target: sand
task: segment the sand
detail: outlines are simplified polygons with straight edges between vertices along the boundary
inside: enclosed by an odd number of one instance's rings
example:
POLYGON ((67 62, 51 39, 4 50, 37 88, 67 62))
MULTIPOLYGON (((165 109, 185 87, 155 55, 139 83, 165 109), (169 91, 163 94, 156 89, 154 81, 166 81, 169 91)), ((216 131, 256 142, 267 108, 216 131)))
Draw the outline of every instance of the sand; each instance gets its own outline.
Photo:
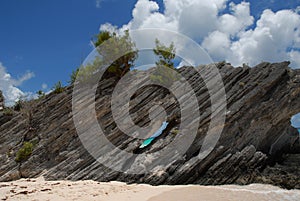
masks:
POLYGON ((230 201, 235 201, 245 200, 243 201, 256 200, 264 201, 270 200, 275 201, 277 200, 300 201, 300 190, 286 190, 276 187, 268 185, 256 184, 245 186, 225 185, 227 186, 198 186, 194 185, 176 186, 157 186, 157 187, 141 184, 135 184, 129 185, 119 182, 112 182, 106 183, 87 180, 88 181, 78 181, 74 182, 68 181, 46 181, 42 178, 35 179, 22 179, 17 181, 0 183, 0 200, 17 200, 44 201, 48 200, 63 201, 73 200, 94 201, 157 201, 215 201, 219 200, 230 201))

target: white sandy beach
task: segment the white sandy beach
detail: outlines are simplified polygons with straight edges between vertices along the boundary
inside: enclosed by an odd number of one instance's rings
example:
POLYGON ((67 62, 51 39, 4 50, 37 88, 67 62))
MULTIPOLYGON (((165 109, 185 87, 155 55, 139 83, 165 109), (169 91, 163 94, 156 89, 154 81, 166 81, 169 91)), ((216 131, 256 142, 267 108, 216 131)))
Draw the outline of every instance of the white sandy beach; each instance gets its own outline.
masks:
POLYGON ((63 201, 67 200, 106 201, 177 201, 199 201, 203 200, 208 201, 214 201, 218 200, 227 201, 238 201, 243 200, 247 201, 254 200, 266 201, 270 200, 274 201, 278 200, 296 201, 300 201, 300 190, 286 190, 276 187, 268 185, 256 184, 245 186, 225 185, 227 186, 198 186, 194 185, 180 186, 160 186, 156 187, 142 184, 135 184, 129 185, 119 182, 111 182, 107 183, 91 181, 90 180, 73 182, 69 181, 46 181, 42 178, 36 179, 22 179, 17 181, 0 183, 0 200, 20 200, 41 201, 52 200, 63 201))

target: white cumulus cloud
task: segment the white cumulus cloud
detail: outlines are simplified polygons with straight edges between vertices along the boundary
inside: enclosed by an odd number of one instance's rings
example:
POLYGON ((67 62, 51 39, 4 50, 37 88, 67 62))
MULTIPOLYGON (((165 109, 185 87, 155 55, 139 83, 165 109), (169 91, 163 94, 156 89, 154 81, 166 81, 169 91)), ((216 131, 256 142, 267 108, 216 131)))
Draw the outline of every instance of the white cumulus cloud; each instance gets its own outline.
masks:
POLYGON ((252 65, 263 60, 274 62, 279 61, 287 60, 291 60, 294 67, 300 67, 300 63, 294 56, 300 53, 292 48, 299 48, 299 43, 300 37, 299 33, 300 25, 300 16, 292 10, 282 10, 275 13, 267 8, 262 14, 259 20, 257 21, 255 29, 251 29, 247 31, 242 33, 238 41, 233 42, 231 48, 232 54, 230 58, 234 64, 239 64, 243 62, 246 62, 252 65))
POLYGON ((222 58, 226 58, 227 56, 228 50, 230 47, 231 42, 228 35, 222 32, 218 31, 213 31, 209 36, 205 38, 202 44, 202 45, 215 59, 222 58))
POLYGON ((177 31, 190 37, 201 45, 211 56, 214 61, 226 60, 234 65, 242 65, 242 63, 247 63, 254 66, 262 61, 268 61, 273 62, 287 60, 292 62, 291 66, 295 68, 300 68, 299 50, 300 46, 300 22, 299 7, 292 10, 281 10, 274 12, 268 9, 264 10, 261 15, 257 19, 256 23, 250 8, 250 3, 245 1, 238 3, 234 3, 228 0, 164 0, 164 11, 159 13, 159 6, 156 2, 148 0, 138 0, 132 12, 132 19, 121 27, 117 27, 108 23, 101 25, 100 30, 104 30, 122 32, 127 29, 133 30, 143 28, 159 28, 177 31))
POLYGON ((32 72, 28 72, 24 74, 21 78, 17 79, 13 78, 9 73, 8 74, 6 68, 3 66, 1 62, 0 63, 0 89, 3 93, 5 100, 6 105, 13 105, 15 101, 16 101, 21 97, 26 95, 26 93, 20 90, 18 87, 19 86, 25 81, 30 79, 35 76, 34 75, 32 72))
POLYGON ((227 13, 220 16, 218 20, 218 29, 224 33, 234 36, 240 32, 240 31, 244 31, 248 26, 252 25, 254 21, 254 17, 250 15, 250 3, 246 2, 242 2, 239 4, 232 3, 229 4, 231 13, 229 14, 227 13))

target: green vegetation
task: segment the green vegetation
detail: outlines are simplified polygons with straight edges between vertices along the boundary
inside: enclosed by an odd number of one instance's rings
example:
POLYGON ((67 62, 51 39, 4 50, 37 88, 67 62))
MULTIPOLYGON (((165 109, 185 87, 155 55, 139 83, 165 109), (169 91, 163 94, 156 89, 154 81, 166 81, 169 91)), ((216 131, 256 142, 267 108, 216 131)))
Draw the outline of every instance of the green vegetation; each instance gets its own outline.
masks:
POLYGON ((107 31, 102 31, 104 32, 100 32, 96 37, 97 38, 94 42, 95 47, 98 47, 99 46, 104 42, 108 40, 112 37, 112 34, 111 33, 107 31))
POLYGON ((99 33, 96 38, 96 41, 94 41, 94 45, 95 45, 100 55, 102 56, 101 61, 101 65, 105 66, 110 65, 107 70, 107 75, 116 76, 120 78, 128 72, 129 72, 131 67, 134 66, 134 63, 138 56, 138 51, 137 51, 134 43, 131 39, 129 35, 129 31, 125 31, 124 35, 117 35, 116 33, 112 33, 105 31, 99 33), (108 40, 110 42, 103 43, 108 40), (120 57, 117 60, 116 57, 120 57))
POLYGON ((20 148, 16 154, 16 156, 15 161, 18 162, 26 161, 29 158, 33 151, 34 145, 30 142, 24 142, 23 146, 20 148))
POLYGON ((168 86, 172 85, 173 82, 178 80, 179 79, 177 71, 174 67, 174 63, 173 61, 175 58, 176 54, 176 50, 173 42, 168 46, 162 45, 158 39, 156 39, 155 44, 156 42, 156 47, 153 51, 155 55, 156 55, 160 58, 159 59, 156 63, 157 66, 155 72, 150 77, 150 79, 154 82, 168 86))
POLYGON ((178 129, 175 129, 171 130, 171 132, 173 135, 177 135, 179 132, 179 130, 178 129))
POLYGON ((40 99, 44 97, 45 97, 45 93, 41 90, 39 90, 38 92, 37 90, 38 99, 40 99))
POLYGON ((72 71, 71 75, 70 76, 69 84, 73 85, 75 83, 79 70, 79 68, 75 69, 77 70, 72 71))
POLYGON ((159 61, 157 62, 156 63, 157 66, 163 66, 168 67, 172 69, 174 69, 174 64, 173 60, 175 59, 176 54, 176 50, 173 42, 168 46, 166 46, 160 43, 161 42, 157 39, 155 40, 156 46, 157 47, 153 50, 156 56, 157 55, 159 57, 159 61))
POLYGON ((134 64, 135 59, 136 60, 138 53, 133 42, 132 41, 127 30, 124 35, 120 35, 120 36, 115 33, 112 33, 105 31, 98 33, 94 41, 94 44, 102 58, 96 57, 93 62, 88 64, 84 66, 81 66, 72 72, 69 83, 74 84, 76 80, 80 81, 83 84, 87 84, 91 80, 95 79, 102 66, 109 66, 104 74, 104 77, 111 77, 115 76, 120 78, 127 73, 134 64), (108 40, 110 40, 106 43, 103 43, 108 40), (114 57, 119 57, 117 59, 114 57))
POLYGON ((93 62, 79 68, 72 73, 70 83, 74 84, 76 80, 83 84, 86 84, 93 80, 97 78, 97 74, 102 64, 101 65, 102 61, 99 57, 96 57, 93 62))
POLYGON ((54 93, 58 94, 63 92, 64 90, 63 86, 62 85, 61 81, 59 81, 54 85, 53 89, 52 87, 54 93))

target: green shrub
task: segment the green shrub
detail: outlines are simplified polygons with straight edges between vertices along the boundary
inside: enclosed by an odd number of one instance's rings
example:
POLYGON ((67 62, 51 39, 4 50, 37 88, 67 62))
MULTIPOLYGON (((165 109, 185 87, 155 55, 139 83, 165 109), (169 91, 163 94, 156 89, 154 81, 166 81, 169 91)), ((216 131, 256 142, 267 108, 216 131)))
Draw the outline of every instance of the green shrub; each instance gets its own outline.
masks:
POLYGON ((179 131, 178 129, 174 129, 170 132, 174 135, 176 135, 180 132, 179 131))
POLYGON ((38 92, 37 90, 38 99, 40 99, 44 97, 45 97, 45 93, 41 90, 39 90, 38 92))
POLYGON ((75 83, 75 80, 79 81, 82 85, 83 84, 93 83, 93 80, 97 79, 97 74, 99 71, 101 67, 102 63, 101 59, 98 57, 96 57, 92 63, 89 63, 84 66, 82 66, 76 71, 77 72, 72 75, 77 77, 73 77, 75 83))
POLYGON ((52 88, 54 93, 58 94, 63 92, 64 90, 63 86, 62 85, 61 81, 60 81, 56 83, 53 88, 52 88))
POLYGON ((102 64, 102 60, 98 57, 95 57, 95 58, 92 63, 89 63, 84 66, 85 65, 82 65, 75 70, 74 70, 70 76, 70 80, 67 82, 72 85, 76 83, 74 82, 79 82, 80 84, 84 84, 93 83, 93 79, 97 79, 97 73, 98 73, 100 69, 102 64))
POLYGON ((159 57, 159 59, 156 63, 157 66, 164 66, 169 68, 174 69, 174 64, 173 60, 175 59, 176 55, 176 51, 175 46, 173 42, 168 46, 166 46, 163 44, 157 39, 155 40, 156 46, 155 50, 154 48, 153 50, 154 54, 159 57))
POLYGON ((168 46, 162 45, 158 39, 157 38, 155 42, 156 44, 156 48, 152 50, 156 56, 160 59, 156 62, 157 68, 156 66, 155 71, 150 77, 150 79, 154 82, 165 85, 166 86, 171 86, 174 82, 179 80, 179 75, 177 71, 177 69, 175 69, 173 60, 175 59, 176 54, 176 50, 174 44, 175 43, 172 43, 168 46))
POLYGON ((16 156, 15 161, 18 162, 26 161, 30 156, 32 154, 33 148, 34 147, 32 143, 30 142, 24 142, 23 146, 20 148, 16 154, 16 156))
POLYGON ((104 66, 109 65, 108 69, 106 74, 107 76, 112 75, 116 76, 120 78, 126 74, 134 64, 134 63, 138 56, 138 50, 137 50, 134 42, 132 41, 128 30, 122 35, 117 35, 116 33, 112 33, 105 31, 99 33, 96 37, 94 44, 102 58, 101 65, 104 66), (120 58, 116 59, 115 58, 116 55, 122 55, 120 58), (108 41, 107 44, 103 42, 108 41))
POLYGON ((137 50, 134 42, 132 41, 128 31, 125 31, 123 35, 118 35, 115 33, 111 33, 107 31, 103 31, 98 34, 95 38, 93 42, 98 52, 101 57, 97 57, 89 63, 82 65, 71 73, 69 82, 72 86, 77 80, 81 84, 93 84, 93 80, 98 79, 100 70, 107 66, 107 71, 102 73, 104 73, 102 77, 108 78, 111 77, 116 77, 120 78, 130 71, 130 68, 134 66, 134 63, 138 56, 138 50, 137 50), (121 57, 116 59, 115 57, 121 55, 121 57))
POLYGON ((77 70, 72 71, 71 76, 70 74, 70 79, 69 84, 73 85, 75 83, 79 70, 79 68, 75 69, 77 70))

